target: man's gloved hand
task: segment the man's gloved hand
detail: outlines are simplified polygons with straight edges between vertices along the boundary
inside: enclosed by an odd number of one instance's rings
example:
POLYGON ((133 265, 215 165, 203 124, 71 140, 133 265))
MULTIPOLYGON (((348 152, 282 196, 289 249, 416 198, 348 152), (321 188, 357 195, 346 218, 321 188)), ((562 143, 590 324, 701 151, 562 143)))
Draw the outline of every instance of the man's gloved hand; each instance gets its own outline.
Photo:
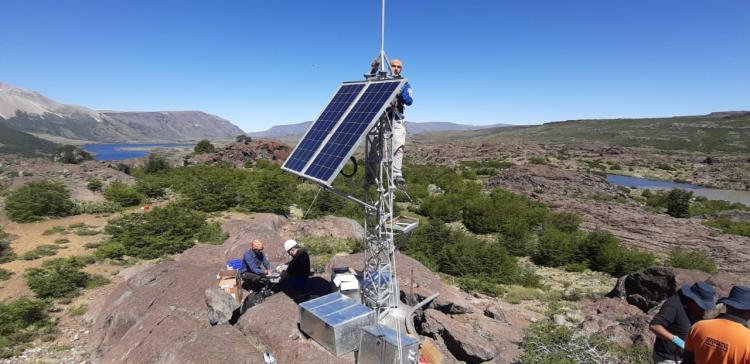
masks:
POLYGON ((282 272, 286 270, 288 266, 286 265, 280 265, 276 267, 276 271, 278 272, 282 272))
POLYGON ((675 335, 674 335, 671 341, 676 345, 682 349, 684 350, 685 348, 685 342, 679 337, 675 335))

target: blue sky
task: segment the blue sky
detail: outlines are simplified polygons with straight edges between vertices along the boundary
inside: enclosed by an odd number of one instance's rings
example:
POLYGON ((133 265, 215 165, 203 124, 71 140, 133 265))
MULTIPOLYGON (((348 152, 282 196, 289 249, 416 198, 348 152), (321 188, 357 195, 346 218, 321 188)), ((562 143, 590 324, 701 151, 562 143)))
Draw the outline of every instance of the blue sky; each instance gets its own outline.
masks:
MULTIPOLYGON (((566 119, 688 115, 750 108, 750 1, 693 0, 489 1, 391 0, 387 2, 386 53, 405 62, 404 74, 414 86, 415 102, 406 115, 412 121, 448 121, 479 124, 501 123, 530 124, 566 119)), ((277 125, 314 119, 341 81, 360 79, 380 47, 380 0, 264 1, 168 1, 0 0, 2 23, 0 34, 0 80, 38 91, 58 101, 100 109, 127 110, 203 110, 231 120, 248 132, 277 125)))

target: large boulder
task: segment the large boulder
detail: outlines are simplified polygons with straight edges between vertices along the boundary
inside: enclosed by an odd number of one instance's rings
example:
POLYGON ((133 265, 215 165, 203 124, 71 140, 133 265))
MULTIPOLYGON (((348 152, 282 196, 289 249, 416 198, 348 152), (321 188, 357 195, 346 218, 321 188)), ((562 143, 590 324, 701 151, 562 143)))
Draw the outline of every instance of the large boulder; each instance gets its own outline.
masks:
POLYGON ((635 306, 628 304, 625 300, 616 298, 605 298, 600 300, 584 302, 580 305, 586 319, 579 325, 581 329, 588 334, 597 334, 607 338, 621 347, 626 348, 636 345, 651 346, 655 335, 649 331, 649 324, 652 317, 635 306))
POLYGON ((456 359, 470 363, 481 363, 491 360, 497 356, 492 343, 485 338, 473 327, 469 324, 452 319, 444 313, 434 310, 427 310, 424 314, 424 319, 420 323, 420 333, 441 339, 456 359))
POLYGON ((205 301, 208 308, 208 320, 211 325, 222 324, 229 324, 233 317, 235 312, 240 306, 240 305, 236 298, 218 287, 212 287, 205 290, 205 301))
POLYGON ((713 285, 717 290, 719 296, 727 294, 735 282, 730 278, 722 274, 713 275, 700 271, 663 267, 654 267, 624 276, 618 279, 616 286, 607 296, 625 299, 628 303, 637 307, 643 311, 647 312, 658 306, 665 300, 672 295, 685 284, 691 284, 701 281, 705 281, 713 285))

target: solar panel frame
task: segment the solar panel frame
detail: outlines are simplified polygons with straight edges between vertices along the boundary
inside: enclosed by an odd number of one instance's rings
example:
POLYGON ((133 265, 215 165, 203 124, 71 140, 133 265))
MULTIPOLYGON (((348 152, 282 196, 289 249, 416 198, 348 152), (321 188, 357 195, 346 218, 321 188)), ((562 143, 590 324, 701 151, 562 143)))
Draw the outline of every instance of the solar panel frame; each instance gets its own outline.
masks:
POLYGON ((343 83, 339 85, 328 103, 323 108, 307 129, 303 136, 282 165, 281 169, 300 176, 305 177, 303 173, 310 161, 320 149, 333 130, 335 130, 338 124, 347 114, 357 101, 366 87, 367 81, 353 82, 343 83), (352 85, 362 85, 363 87, 358 90, 356 95, 344 110, 333 123, 331 127, 323 137, 309 156, 305 160, 300 169, 297 169, 291 164, 296 162, 295 158, 300 153, 304 153, 305 143, 310 135, 318 125, 322 116, 326 113, 329 107, 335 100, 342 88, 352 85))
MULTIPOLYGON (((312 180, 330 187, 340 171, 349 160, 367 134, 383 114, 406 82, 406 79, 390 79, 386 80, 369 81, 367 88, 363 90, 358 99, 342 118, 336 128, 331 130, 330 136, 321 146, 317 153, 310 160, 304 171, 305 178, 312 180), (326 149, 333 144, 330 139, 340 131, 345 135, 347 132, 340 129, 346 128, 352 125, 356 126, 356 121, 352 124, 344 124, 347 120, 362 102, 366 103, 370 100, 363 100, 370 89, 386 83, 398 83, 389 94, 382 94, 387 96, 381 104, 372 115, 369 120, 356 138, 348 147, 348 151, 334 168, 325 167, 332 171, 330 175, 327 179, 323 179, 310 172, 313 165, 321 156, 326 149)), ((367 109, 361 111, 361 113, 368 113, 367 109)), ((373 97, 378 97, 376 92, 373 97)), ((350 137, 357 134, 349 134, 350 137)), ((368 108, 365 104, 364 108, 368 108)), ((346 147, 342 145, 341 148, 346 147)))

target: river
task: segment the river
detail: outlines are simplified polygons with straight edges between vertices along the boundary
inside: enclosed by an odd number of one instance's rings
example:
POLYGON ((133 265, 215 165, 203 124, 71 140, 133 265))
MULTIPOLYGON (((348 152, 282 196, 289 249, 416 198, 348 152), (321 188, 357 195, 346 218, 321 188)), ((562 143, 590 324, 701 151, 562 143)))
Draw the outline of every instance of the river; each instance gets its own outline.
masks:
POLYGON ((663 189, 672 189, 676 188, 691 191, 696 195, 705 197, 712 200, 723 200, 731 202, 738 202, 750 206, 750 191, 743 191, 727 190, 708 188, 692 184, 661 180, 652 180, 643 178, 617 175, 607 174, 607 181, 613 184, 622 186, 656 190, 663 189))

